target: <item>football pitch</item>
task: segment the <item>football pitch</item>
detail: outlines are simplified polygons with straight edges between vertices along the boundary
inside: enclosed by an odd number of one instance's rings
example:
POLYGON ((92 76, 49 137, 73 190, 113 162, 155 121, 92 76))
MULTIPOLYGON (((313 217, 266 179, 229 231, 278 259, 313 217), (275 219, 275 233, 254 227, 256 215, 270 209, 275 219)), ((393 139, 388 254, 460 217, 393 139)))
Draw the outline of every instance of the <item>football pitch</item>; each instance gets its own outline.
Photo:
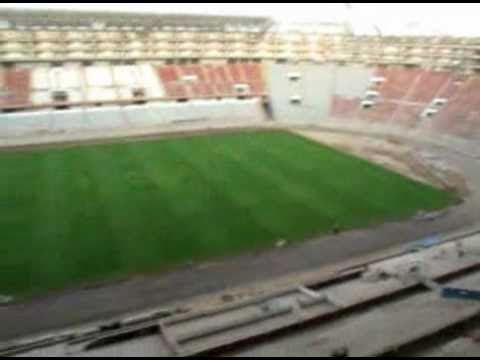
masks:
POLYGON ((215 135, 30 151, 0 154, 0 294, 27 295, 158 271, 177 265, 214 259, 274 246, 281 239, 287 240, 289 244, 327 233, 337 228, 344 230, 409 218, 421 210, 434 210, 446 207, 456 200, 457 196, 414 181, 358 158, 353 157, 286 132, 273 131, 215 135))

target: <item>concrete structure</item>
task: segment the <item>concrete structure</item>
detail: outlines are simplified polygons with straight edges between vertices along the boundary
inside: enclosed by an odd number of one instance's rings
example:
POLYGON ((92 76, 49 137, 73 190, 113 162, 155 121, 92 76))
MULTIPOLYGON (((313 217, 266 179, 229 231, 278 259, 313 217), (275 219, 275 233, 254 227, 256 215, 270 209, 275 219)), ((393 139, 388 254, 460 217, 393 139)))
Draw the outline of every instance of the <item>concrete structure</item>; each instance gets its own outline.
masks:
POLYGON ((257 99, 238 100, 234 99, 225 99, 220 101, 200 100, 195 100, 188 103, 164 102, 150 103, 146 105, 133 105, 123 106, 109 105, 100 107, 75 108, 64 110, 48 110, 21 112, 5 114, 0 114, 0 138, 23 137, 29 137, 36 136, 40 138, 44 135, 62 135, 97 132, 108 130, 123 131, 140 127, 146 127, 159 125, 202 122, 206 124, 221 121, 227 126, 231 122, 243 121, 247 124, 260 124, 265 118, 261 101, 257 99))
POLYGON ((478 229, 467 233, 411 244, 396 255, 341 269, 332 277, 275 291, 226 305, 181 313, 174 309, 154 310, 125 317, 112 326, 103 328, 93 324, 9 342, 0 346, 0 355, 33 356, 154 356, 159 357, 207 355, 272 356, 378 356, 391 353, 436 334, 446 328, 463 322, 480 314, 480 302, 472 300, 443 298, 441 288, 453 286, 468 289, 480 286, 479 237, 478 229))
POLYGON ((268 67, 268 85, 273 111, 276 119, 284 121, 294 121, 321 123, 337 112, 337 108, 332 101, 337 97, 351 99, 358 99, 364 96, 373 73, 373 69, 358 65, 348 66, 304 64, 292 65, 275 64, 268 67))
MULTIPOLYGON (((211 107, 208 117, 219 119, 224 106, 217 99, 263 98, 276 121, 322 123, 328 121, 359 122, 367 126, 382 126, 400 131, 420 131, 430 134, 441 134, 473 140, 480 138, 478 95, 480 85, 476 73, 480 68, 480 40, 472 38, 468 39, 437 37, 386 37, 353 35, 346 26, 327 24, 315 28, 298 26, 281 30, 268 18, 128 14, 12 11, 1 11, 0 20, 5 25, 0 31, 0 109, 4 112, 58 110, 81 108, 91 113, 90 108, 101 106, 124 106, 150 118, 155 114, 149 109, 136 109, 142 105, 152 106, 157 110, 163 107, 155 103, 199 100, 197 114, 205 114, 205 107, 211 107), (218 105, 215 110, 202 100, 218 105)), ((163 119, 190 118, 191 104, 178 106, 167 104, 163 119), (174 108, 184 113, 172 115, 174 108)), ((15 117, 0 114, 0 118, 7 120, 15 117)), ((88 130, 91 126, 78 125, 88 130)))

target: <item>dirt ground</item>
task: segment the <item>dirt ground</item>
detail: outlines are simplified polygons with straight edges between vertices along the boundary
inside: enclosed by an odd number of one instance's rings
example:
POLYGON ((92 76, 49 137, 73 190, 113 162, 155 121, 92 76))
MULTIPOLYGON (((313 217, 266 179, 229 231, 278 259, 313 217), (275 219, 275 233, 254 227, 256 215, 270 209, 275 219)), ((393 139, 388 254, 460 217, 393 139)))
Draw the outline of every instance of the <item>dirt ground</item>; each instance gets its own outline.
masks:
POLYGON ((430 145, 422 146, 406 142, 399 144, 388 139, 366 138, 353 141, 354 135, 327 133, 310 133, 304 135, 362 156, 414 178, 441 186, 454 186, 465 190, 466 197, 464 203, 448 210, 440 216, 387 224, 374 228, 357 230, 310 240, 300 244, 258 253, 247 254, 213 264, 194 265, 154 276, 138 277, 125 281, 91 288, 71 290, 0 307, 0 342, 15 338, 111 318, 146 309, 175 306, 200 295, 206 302, 217 301, 219 292, 235 298, 248 296, 271 287, 281 277, 284 283, 293 283, 307 274, 312 275, 319 269, 404 244, 430 235, 458 230, 478 224, 477 216, 480 206, 480 163, 476 160, 445 148, 440 148, 430 145), (433 173, 445 169, 458 176, 458 184, 446 180, 441 184, 434 183, 439 179, 434 179, 418 170, 408 162, 401 162, 411 152, 427 154, 426 159, 436 163, 433 173), (210 299, 207 294, 218 294, 210 299))
POLYGON ((468 189, 466 181, 461 171, 448 164, 435 154, 424 149, 419 149, 400 141, 396 139, 388 138, 383 139, 373 138, 363 135, 354 135, 342 133, 324 132, 312 130, 296 130, 294 133, 345 152, 352 154, 365 159, 420 182, 428 183, 436 187, 448 190, 454 189, 459 193, 464 196, 468 194, 468 189))

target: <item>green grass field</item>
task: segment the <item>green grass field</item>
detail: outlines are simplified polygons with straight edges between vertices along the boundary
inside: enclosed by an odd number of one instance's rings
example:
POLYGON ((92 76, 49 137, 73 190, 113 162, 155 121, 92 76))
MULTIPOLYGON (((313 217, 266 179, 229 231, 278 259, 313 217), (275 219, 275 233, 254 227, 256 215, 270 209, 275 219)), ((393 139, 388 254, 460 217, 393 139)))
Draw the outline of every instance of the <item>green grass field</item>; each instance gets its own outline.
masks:
POLYGON ((352 157, 285 132, 260 132, 173 139, 150 142, 125 143, 19 153, 0 153, 0 294, 27 295, 127 276, 131 274, 157 271, 170 266, 226 256, 272 246, 280 239, 287 239, 290 243, 329 232, 336 226, 346 229, 368 226, 388 220, 408 218, 421 209, 432 210, 447 206, 455 200, 456 196, 410 180, 360 159, 352 157))

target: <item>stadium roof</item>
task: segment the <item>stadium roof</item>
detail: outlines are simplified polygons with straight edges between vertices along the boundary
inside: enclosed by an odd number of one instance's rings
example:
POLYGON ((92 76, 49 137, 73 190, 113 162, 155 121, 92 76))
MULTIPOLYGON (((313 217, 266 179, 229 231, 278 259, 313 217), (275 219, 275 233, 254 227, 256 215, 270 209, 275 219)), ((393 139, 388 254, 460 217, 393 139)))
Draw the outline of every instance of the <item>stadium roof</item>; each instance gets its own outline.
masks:
POLYGON ((202 15, 158 14, 114 12, 78 11, 48 10, 0 10, 0 21, 8 23, 11 27, 39 27, 49 27, 53 26, 64 27, 74 26, 77 27, 91 27, 94 25, 102 25, 106 27, 142 27, 146 28, 183 27, 189 27, 203 29, 224 31, 230 28, 239 28, 243 27, 248 28, 258 29, 258 31, 264 31, 270 27, 274 23, 272 19, 268 17, 254 16, 236 16, 202 15))

